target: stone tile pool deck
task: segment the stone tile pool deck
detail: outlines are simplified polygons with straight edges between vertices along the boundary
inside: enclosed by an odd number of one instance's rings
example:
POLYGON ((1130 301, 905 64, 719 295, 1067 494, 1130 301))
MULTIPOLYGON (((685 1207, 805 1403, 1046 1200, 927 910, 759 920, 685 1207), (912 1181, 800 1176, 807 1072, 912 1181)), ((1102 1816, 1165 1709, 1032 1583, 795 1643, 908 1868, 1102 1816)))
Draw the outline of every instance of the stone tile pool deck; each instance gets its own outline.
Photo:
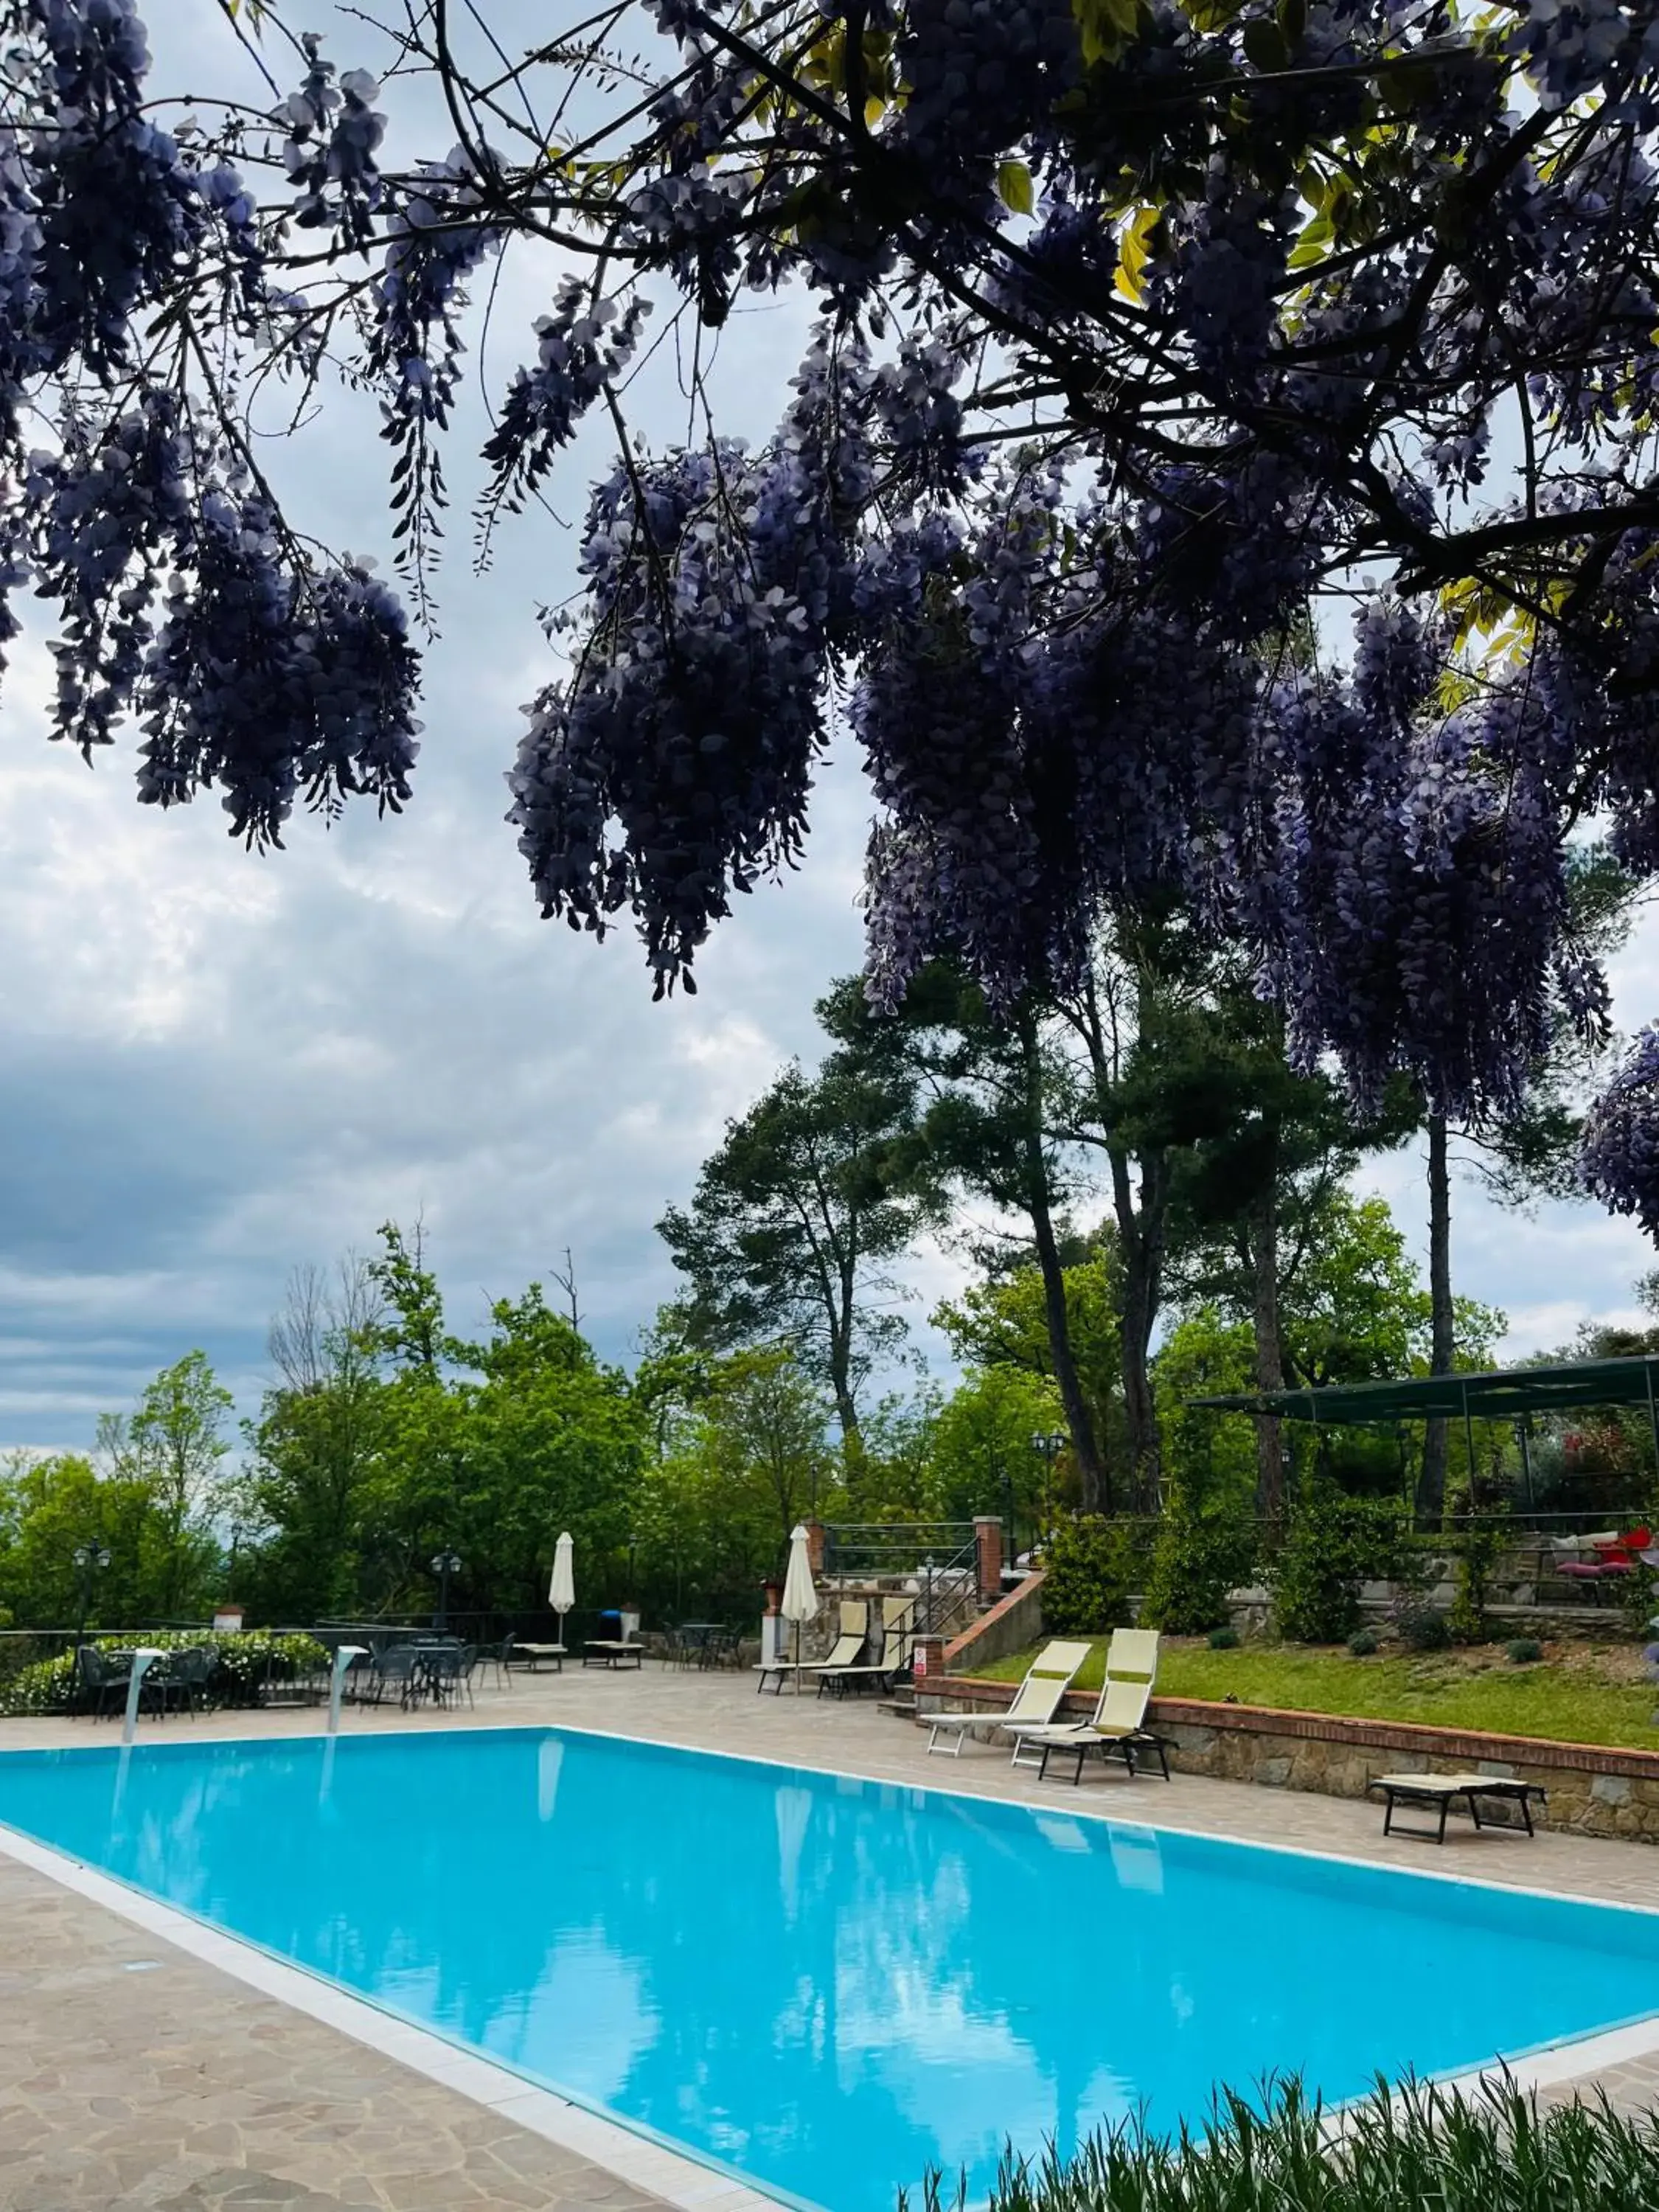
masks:
MULTIPOLYGON (((675 2206, 744 2212, 754 2195, 636 2143, 617 2156, 599 2123, 522 2124, 483 2069, 451 2055, 429 2075, 397 2055, 399 2029, 362 2007, 355 2016, 379 2048, 360 2039, 349 2004, 318 2018, 52 1877, 37 1850, 12 1854, 0 1832, 0 2212, 256 2212, 256 2208, 376 2208, 376 2212, 447 2212, 447 2208, 544 2207, 547 2212, 671 2212, 675 2206)), ((993 1797, 1620 1904, 1659 1906, 1659 1850, 1564 1835, 1451 1829, 1444 1848, 1382 1834, 1377 1806, 1181 1776, 1171 1784, 1091 1770, 1079 1790, 1009 1766, 1006 1753, 969 1746, 959 1759, 927 1755, 925 1732, 854 1701, 757 1695, 752 1677, 672 1672, 653 1664, 640 1673, 519 1676, 459 1714, 347 1709, 344 1731, 559 1724, 993 1797)), ((1547 2053, 1529 2069, 1548 2099, 1603 2090, 1620 2109, 1659 2106, 1659 2025, 1602 2039, 1593 2072, 1581 2052, 1547 2053)), ((145 1723, 142 1740, 320 1734, 321 1714, 294 1711, 145 1723)), ((118 1741, 112 1723, 0 1720, 0 1751, 118 1741)))

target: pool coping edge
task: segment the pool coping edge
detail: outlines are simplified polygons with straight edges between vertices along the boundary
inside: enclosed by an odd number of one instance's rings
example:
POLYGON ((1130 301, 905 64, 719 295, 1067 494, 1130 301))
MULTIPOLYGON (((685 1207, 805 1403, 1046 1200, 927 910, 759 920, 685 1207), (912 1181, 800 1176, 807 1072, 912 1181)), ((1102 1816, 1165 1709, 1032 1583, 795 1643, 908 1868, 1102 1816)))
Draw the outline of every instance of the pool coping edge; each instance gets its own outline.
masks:
POLYGON ((593 2164, 682 2212, 775 2212, 796 2202, 766 2191, 533 2082, 528 2077, 380 2008, 325 1977, 312 1973, 0 1821, 0 1855, 30 1869, 263 1995, 302 2014, 593 2164))

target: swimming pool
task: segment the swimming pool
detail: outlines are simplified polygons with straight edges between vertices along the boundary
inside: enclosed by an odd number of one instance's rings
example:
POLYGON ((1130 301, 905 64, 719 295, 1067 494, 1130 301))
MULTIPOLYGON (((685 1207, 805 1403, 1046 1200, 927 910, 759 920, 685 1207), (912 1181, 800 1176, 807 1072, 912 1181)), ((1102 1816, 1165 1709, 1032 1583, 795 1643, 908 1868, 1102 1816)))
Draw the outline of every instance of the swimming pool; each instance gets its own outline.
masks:
POLYGON ((988 2191, 1005 2133, 1032 2151, 1147 2102, 1155 2122, 1201 2115, 1217 2079, 1249 2087, 1269 2069, 1296 2069, 1332 2098, 1360 2092, 1375 2072, 1442 2071, 1659 2010, 1659 1917, 1328 1862, 1093 1819, 561 1730, 462 1730, 319 1740, 186 1743, 0 1755, 0 1820, 512 2067, 829 2212, 891 2212, 896 2190, 935 2160, 988 2191))

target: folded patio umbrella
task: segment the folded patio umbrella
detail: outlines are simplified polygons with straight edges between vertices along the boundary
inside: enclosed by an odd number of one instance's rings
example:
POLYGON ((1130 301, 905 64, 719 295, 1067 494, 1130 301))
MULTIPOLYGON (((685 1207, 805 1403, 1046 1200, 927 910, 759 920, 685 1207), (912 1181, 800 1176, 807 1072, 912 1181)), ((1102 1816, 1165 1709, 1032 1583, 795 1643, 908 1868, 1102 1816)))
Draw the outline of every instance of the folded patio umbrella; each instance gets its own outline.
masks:
POLYGON ((783 1618, 795 1626, 795 1687, 798 1694, 800 1688, 799 1657, 800 1628, 816 1618, 819 1610, 819 1601, 811 1571, 808 1531, 804 1524, 798 1524, 792 1532, 790 1554, 781 1610, 783 1618))
POLYGON ((550 1604, 559 1618, 559 1644, 562 1646, 565 1641, 564 1618, 574 1607, 575 1600, 574 1577, 574 1541, 568 1531, 562 1533, 557 1539, 550 1589, 550 1604))

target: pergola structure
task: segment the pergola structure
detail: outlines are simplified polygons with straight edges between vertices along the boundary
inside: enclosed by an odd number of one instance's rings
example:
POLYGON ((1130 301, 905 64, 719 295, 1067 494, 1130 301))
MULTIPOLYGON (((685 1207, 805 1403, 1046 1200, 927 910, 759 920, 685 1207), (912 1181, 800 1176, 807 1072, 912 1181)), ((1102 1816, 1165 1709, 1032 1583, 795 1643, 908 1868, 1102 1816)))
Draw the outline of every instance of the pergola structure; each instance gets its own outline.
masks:
MULTIPOLYGON (((1462 1419, 1474 1465, 1473 1419, 1519 1419, 1530 1413, 1568 1411, 1577 1407, 1645 1407, 1659 1460, 1659 1356, 1638 1355, 1467 1374, 1415 1376, 1401 1380, 1208 1396, 1188 1400, 1192 1407, 1305 1421, 1319 1427, 1392 1424, 1409 1419, 1462 1419)), ((1524 1428, 1522 1431, 1523 1462, 1530 1490, 1524 1428)))

